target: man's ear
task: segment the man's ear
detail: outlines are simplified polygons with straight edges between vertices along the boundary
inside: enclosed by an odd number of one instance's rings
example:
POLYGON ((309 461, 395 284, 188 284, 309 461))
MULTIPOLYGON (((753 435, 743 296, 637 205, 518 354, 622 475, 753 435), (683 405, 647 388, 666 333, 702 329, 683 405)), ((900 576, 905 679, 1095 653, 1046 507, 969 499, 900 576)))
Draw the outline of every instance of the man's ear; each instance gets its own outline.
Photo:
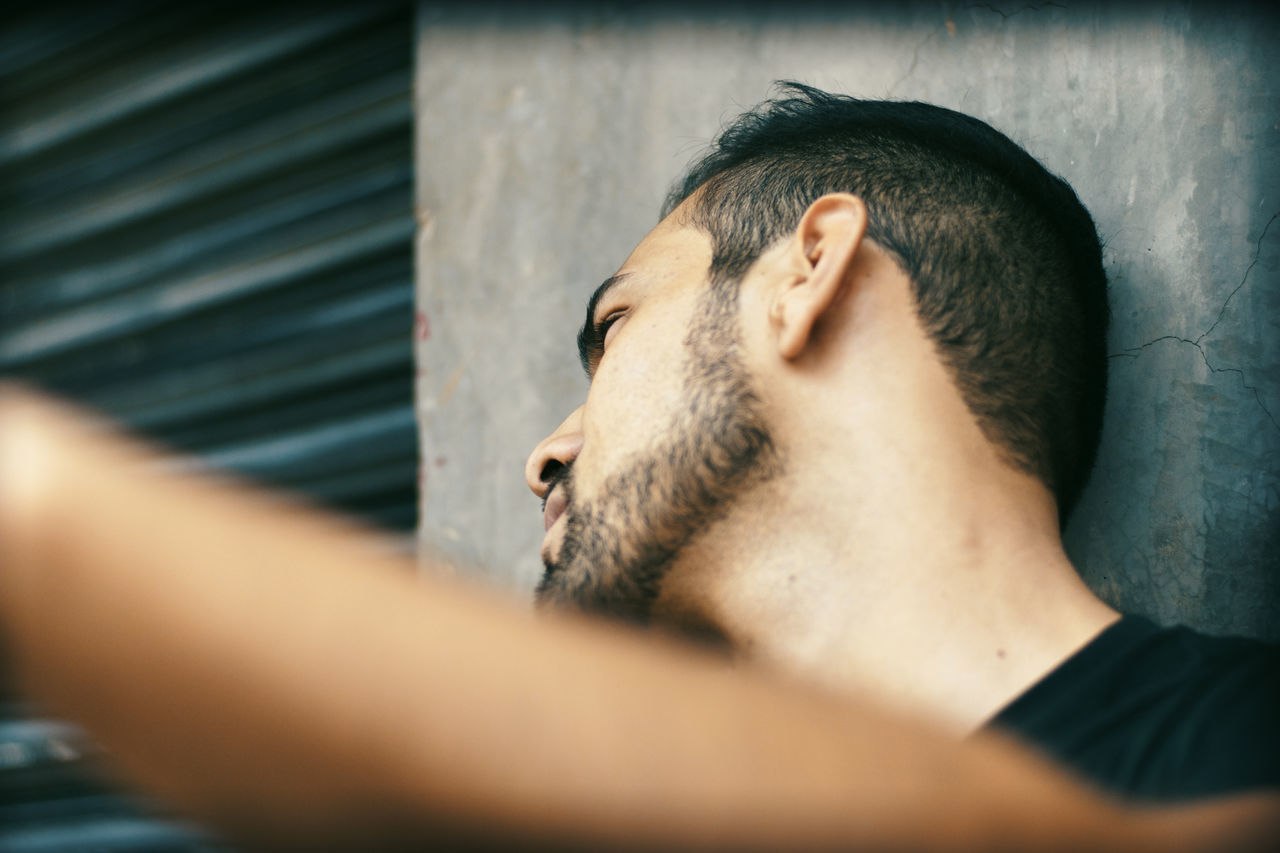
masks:
POLYGON ((844 285, 866 231, 867 221, 866 207, 861 199, 847 192, 823 195, 809 206, 794 233, 788 251, 788 266, 793 273, 775 294, 771 309, 771 318, 777 329, 779 354, 785 359, 795 359, 806 349, 816 322, 833 304, 844 285))

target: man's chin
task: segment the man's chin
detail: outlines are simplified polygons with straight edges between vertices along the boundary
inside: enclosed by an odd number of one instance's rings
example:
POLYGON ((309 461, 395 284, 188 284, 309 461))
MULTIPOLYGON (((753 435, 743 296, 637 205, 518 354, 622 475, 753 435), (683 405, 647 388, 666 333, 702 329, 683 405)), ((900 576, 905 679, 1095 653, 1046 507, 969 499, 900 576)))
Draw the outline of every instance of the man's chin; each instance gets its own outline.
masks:
POLYGON ((563 572, 565 568, 561 562, 561 557, 565 550, 564 545, 564 524, 559 520, 546 534, 541 546, 540 555, 544 568, 544 572, 537 589, 537 603, 543 603, 545 596, 544 592, 554 581, 555 577, 563 572))
POLYGON ((544 571, 535 589, 534 597, 535 605, 540 607, 551 606, 567 606, 582 607, 579 603, 574 600, 565 581, 567 568, 551 557, 548 550, 544 548, 542 555, 544 571))

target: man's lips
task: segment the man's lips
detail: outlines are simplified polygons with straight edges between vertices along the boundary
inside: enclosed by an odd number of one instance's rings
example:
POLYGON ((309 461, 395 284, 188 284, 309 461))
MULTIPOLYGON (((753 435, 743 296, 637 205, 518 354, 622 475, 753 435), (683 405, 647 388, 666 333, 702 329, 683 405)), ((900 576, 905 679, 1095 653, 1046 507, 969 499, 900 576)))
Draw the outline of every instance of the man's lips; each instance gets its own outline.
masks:
POLYGON ((565 489, 559 486, 554 486, 548 496, 544 510, 544 530, 549 530, 560 516, 567 510, 567 499, 565 489))

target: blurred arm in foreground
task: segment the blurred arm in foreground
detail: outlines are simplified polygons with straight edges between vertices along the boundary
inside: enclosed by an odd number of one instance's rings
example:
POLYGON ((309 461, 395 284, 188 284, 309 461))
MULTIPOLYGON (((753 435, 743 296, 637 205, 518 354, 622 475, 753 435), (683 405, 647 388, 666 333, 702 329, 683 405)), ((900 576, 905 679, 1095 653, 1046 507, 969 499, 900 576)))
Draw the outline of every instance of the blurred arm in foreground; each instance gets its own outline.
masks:
POLYGON ((377 537, 340 521, 224 481, 162 473, 159 455, 51 401, 12 388, 0 394, 0 620, 6 664, 22 689, 51 710, 80 722, 107 747, 121 773, 180 808, 254 845, 381 848, 439 843, 510 847, 715 848, 1226 850, 1266 849, 1280 831, 1280 797, 1249 796, 1178 809, 1131 809, 1106 801, 1014 744, 987 733, 964 742, 868 707, 618 626, 564 614, 536 616, 511 603, 445 581, 417 579, 412 564, 392 558, 377 537))

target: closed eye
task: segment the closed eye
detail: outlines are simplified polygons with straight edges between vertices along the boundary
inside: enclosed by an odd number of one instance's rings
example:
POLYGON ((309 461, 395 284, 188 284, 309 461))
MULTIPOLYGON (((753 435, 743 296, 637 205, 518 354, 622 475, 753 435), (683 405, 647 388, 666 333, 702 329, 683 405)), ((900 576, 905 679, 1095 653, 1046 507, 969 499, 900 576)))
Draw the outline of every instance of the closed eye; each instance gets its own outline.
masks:
POLYGON ((609 314, 598 324, 597 331, 597 336, 601 343, 602 350, 606 347, 610 338, 610 331, 614 328, 615 324, 627 314, 627 309, 621 309, 613 311, 609 314))
POLYGON ((609 313, 598 322, 594 322, 587 327, 585 333, 579 335, 579 349, 583 359, 583 363, 589 378, 594 374, 594 370, 603 357, 606 346, 611 337, 611 330, 616 326, 617 322, 627 315, 628 309, 619 309, 609 313))
POLYGON ((603 355, 605 336, 609 329, 624 312, 618 311, 612 312, 598 323, 594 320, 598 307, 613 289, 629 279, 630 273, 618 273, 603 282, 592 295, 587 305, 585 322, 578 333, 577 340, 579 356, 584 371, 590 380, 595 366, 603 355))

